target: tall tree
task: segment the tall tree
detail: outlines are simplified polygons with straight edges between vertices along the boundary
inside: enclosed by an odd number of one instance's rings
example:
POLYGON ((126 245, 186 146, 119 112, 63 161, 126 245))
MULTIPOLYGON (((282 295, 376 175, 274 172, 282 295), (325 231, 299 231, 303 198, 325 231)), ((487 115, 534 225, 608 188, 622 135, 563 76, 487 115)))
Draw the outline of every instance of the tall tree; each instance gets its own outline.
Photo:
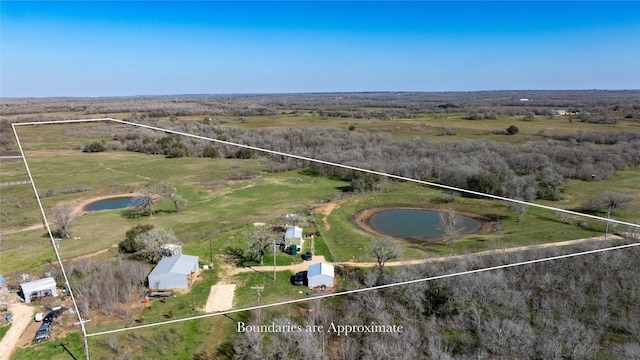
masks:
MULTIPOLYGON (((177 196, 175 188, 164 182, 159 183, 161 184, 155 184, 152 182, 148 182, 138 193, 134 199, 133 204, 130 208, 131 213, 135 216, 152 216, 154 212, 156 203, 163 199, 168 197, 177 196)), ((177 204, 175 208, 179 208, 177 204)), ((175 200, 173 200, 175 205, 176 204, 175 200)))
POLYGON ((389 260, 396 259, 402 255, 402 248, 394 242, 391 238, 387 237, 380 238, 376 237, 372 237, 367 247, 367 254, 370 256, 375 258, 377 263, 377 268, 381 274, 385 265, 389 260))
POLYGON ((268 226, 264 225, 262 226, 258 226, 248 233, 247 238, 247 243, 246 252, 247 256, 257 261, 260 265, 264 264, 263 260, 265 256, 269 249, 272 245, 275 234, 268 226))
POLYGON ((462 221, 462 217, 458 213, 452 209, 445 209, 439 213, 440 223, 440 228, 442 229, 445 241, 450 244, 451 252, 453 251, 453 246, 460 237, 463 229, 462 221))
MULTIPOLYGON (((524 201, 530 201, 534 199, 538 190, 534 175, 528 175, 526 176, 515 176, 508 180, 502 183, 501 189, 504 196, 512 199, 524 201)), ((521 203, 509 202, 508 206, 510 211, 517 215, 518 222, 521 221, 527 208, 527 206, 521 203)))
POLYGON ((138 254, 152 263, 157 263, 162 258, 163 252, 163 246, 167 244, 178 244, 179 242, 174 233, 170 229, 162 228, 154 228, 135 237, 135 242, 140 245, 141 249, 138 254))
POLYGON ((53 210, 52 217, 52 222, 57 226, 55 231, 60 238, 70 238, 71 224, 74 219, 73 208, 68 205, 63 205, 53 210))

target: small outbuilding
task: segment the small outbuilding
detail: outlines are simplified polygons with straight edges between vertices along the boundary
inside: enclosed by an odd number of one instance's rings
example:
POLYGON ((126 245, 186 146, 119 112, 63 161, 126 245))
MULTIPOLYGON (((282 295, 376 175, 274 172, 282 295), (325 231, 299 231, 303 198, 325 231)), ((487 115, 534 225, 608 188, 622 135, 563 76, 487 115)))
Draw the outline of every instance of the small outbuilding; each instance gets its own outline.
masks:
POLYGON ((189 287, 189 278, 198 270, 199 264, 199 260, 198 256, 194 256, 181 254, 170 256, 165 256, 148 275, 148 283, 150 289, 185 289, 189 287))
POLYGON ((284 237, 285 242, 285 246, 288 247, 292 245, 296 245, 298 252, 300 252, 304 243, 303 236, 303 229, 297 226, 293 226, 286 229, 284 237))
POLYGON ((0 295, 3 294, 5 294, 9 292, 8 287, 8 282, 1 274, 0 276, 0 295))
POLYGON ((40 298, 50 296, 57 297, 56 283, 54 277, 48 277, 40 279, 20 284, 20 286, 25 303, 29 303, 40 298))
POLYGON ((328 287, 333 287, 334 279, 334 266, 330 264, 322 263, 316 263, 308 267, 307 277, 308 281, 308 287, 311 288, 323 286, 328 287))

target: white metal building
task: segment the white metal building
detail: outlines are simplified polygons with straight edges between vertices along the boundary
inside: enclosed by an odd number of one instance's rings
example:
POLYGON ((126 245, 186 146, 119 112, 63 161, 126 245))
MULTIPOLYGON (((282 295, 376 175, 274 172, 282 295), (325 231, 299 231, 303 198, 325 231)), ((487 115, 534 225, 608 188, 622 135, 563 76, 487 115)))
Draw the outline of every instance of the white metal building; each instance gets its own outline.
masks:
POLYGON ((322 263, 316 263, 308 267, 307 277, 308 281, 308 287, 311 288, 322 286, 331 287, 333 286, 334 278, 334 266, 330 264, 322 263))
POLYGON ((197 271, 199 266, 199 260, 198 256, 181 254, 177 255, 164 257, 162 259, 150 273, 148 276, 149 289, 164 289, 187 288, 189 287, 189 276, 197 271))
POLYGON ((54 277, 48 277, 40 279, 20 284, 20 286, 25 302, 28 303, 42 297, 50 296, 57 297, 56 283, 54 277))
POLYGON ((284 237, 285 243, 287 247, 291 245, 296 245, 299 253, 302 249, 303 243, 304 243, 303 236, 303 229, 297 226, 293 226, 287 229, 286 229, 284 237))

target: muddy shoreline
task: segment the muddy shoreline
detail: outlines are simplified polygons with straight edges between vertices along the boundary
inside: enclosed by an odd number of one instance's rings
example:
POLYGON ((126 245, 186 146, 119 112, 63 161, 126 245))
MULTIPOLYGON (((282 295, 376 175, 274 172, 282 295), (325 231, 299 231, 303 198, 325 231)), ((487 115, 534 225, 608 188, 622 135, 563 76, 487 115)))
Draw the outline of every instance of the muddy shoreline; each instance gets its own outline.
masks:
MULTIPOLYGON (((370 220, 372 216, 383 211, 394 210, 422 210, 429 211, 440 212, 444 209, 439 208, 427 207, 397 206, 382 206, 363 209, 359 211, 351 217, 351 221, 366 232, 376 236, 407 240, 414 242, 425 244, 435 244, 442 243, 444 239, 442 236, 436 237, 395 237, 380 232, 371 226, 370 220)), ((492 229, 492 224, 488 219, 476 214, 459 211, 455 212, 459 214, 473 219, 480 222, 481 226, 478 231, 471 233, 462 235, 461 238, 471 235, 485 234, 490 232, 492 229)))
POLYGON ((76 215, 81 215, 87 212, 84 209, 87 205, 97 201, 111 199, 115 198, 132 197, 136 196, 136 193, 123 193, 119 194, 105 195, 86 199, 78 200, 74 201, 73 208, 73 213, 76 215))

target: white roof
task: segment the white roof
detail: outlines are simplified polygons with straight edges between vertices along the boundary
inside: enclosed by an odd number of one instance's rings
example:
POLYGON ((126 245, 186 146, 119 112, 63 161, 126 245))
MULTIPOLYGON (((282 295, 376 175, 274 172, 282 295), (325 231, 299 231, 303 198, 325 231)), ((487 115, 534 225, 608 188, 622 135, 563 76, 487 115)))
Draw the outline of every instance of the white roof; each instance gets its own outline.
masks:
POLYGON ((288 228, 285 233, 285 239, 292 238, 302 238, 302 233, 303 229, 299 227, 295 226, 288 228))
POLYGON ((53 277, 44 278, 20 284, 21 290, 22 288, 23 293, 28 294, 39 291, 43 290, 52 289, 56 289, 56 283, 53 277))
POLYGON ((198 266, 198 256, 194 256, 190 255, 181 254, 176 256, 163 257, 161 260, 151 272, 148 276, 158 275, 168 273, 181 274, 188 275, 192 273, 194 265, 196 269, 198 266))
POLYGON ((313 276, 322 275, 334 277, 334 266, 330 264, 322 263, 317 263, 309 266, 307 276, 308 278, 313 276))

